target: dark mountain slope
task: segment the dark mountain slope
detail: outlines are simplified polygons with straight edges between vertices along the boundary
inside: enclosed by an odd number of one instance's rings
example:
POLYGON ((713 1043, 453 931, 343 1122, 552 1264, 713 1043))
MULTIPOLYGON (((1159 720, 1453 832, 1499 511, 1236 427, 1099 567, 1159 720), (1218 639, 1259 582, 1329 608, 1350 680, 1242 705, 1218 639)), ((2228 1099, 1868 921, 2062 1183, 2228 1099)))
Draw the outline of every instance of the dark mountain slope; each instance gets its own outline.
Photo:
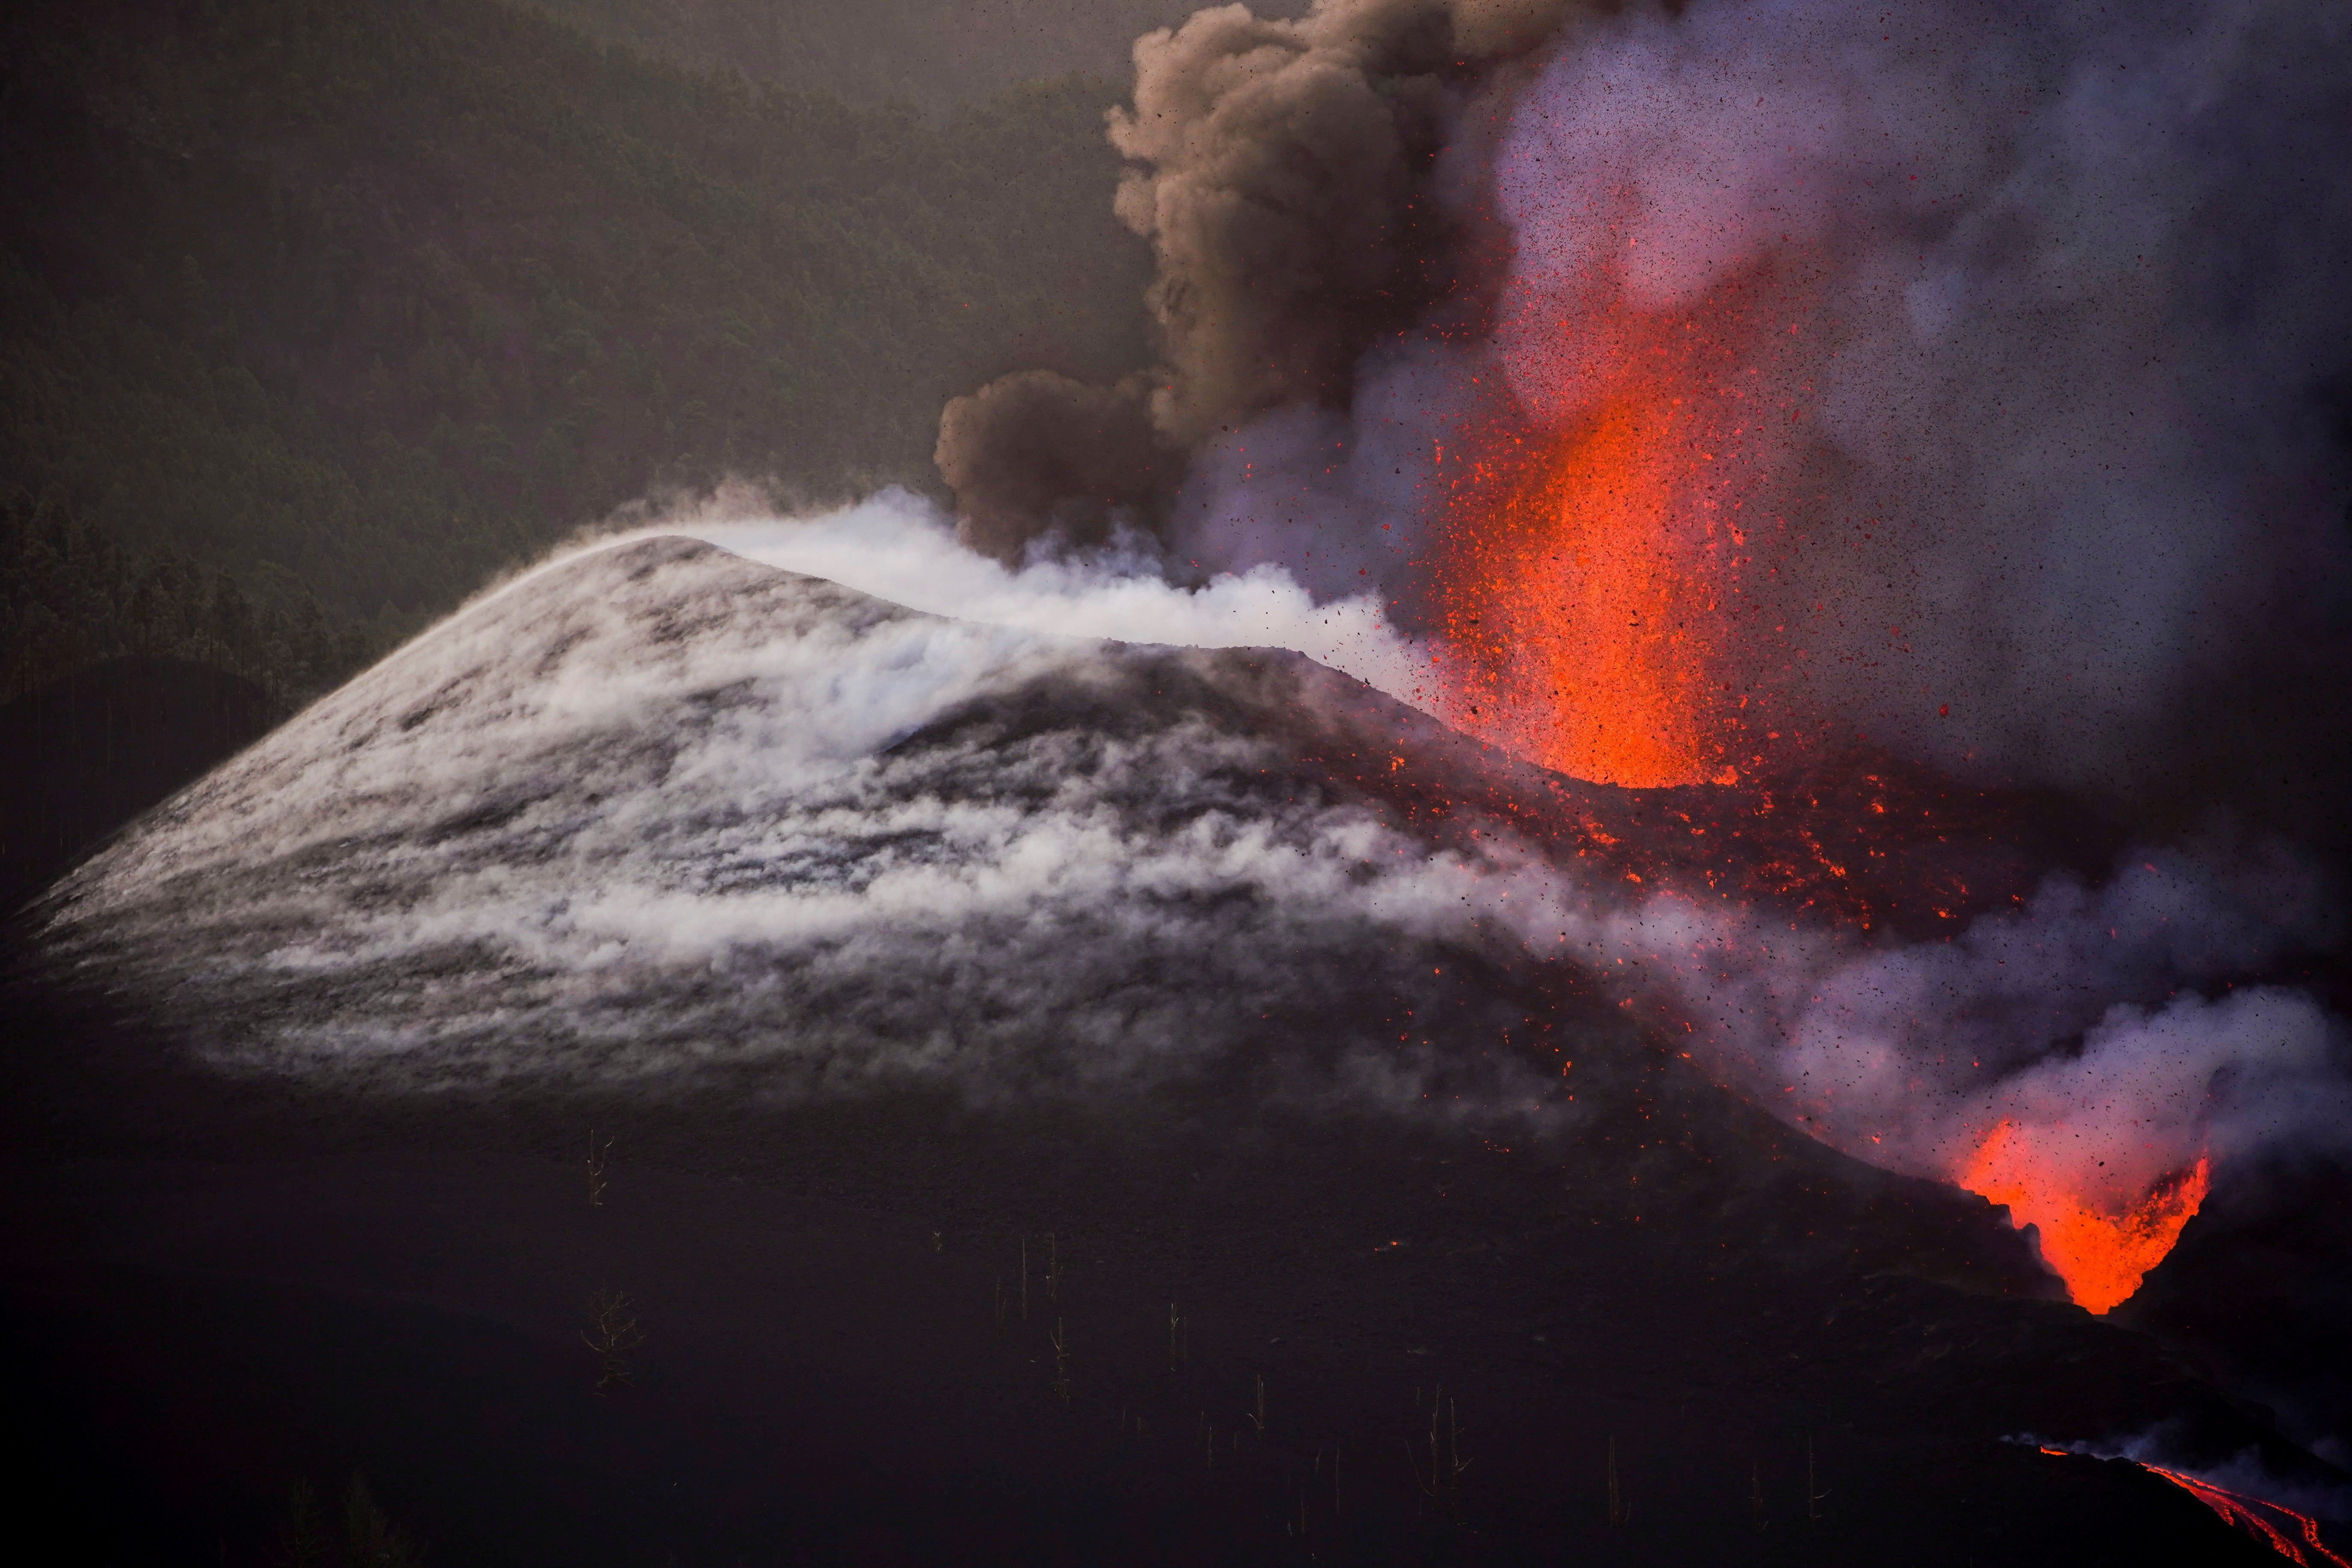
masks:
POLYGON ((106 660, 0 705, 0 910, 11 910, 89 852, 100 839, 267 732, 284 714, 267 693, 250 682, 185 659, 133 657, 106 660))
MULTIPOLYGON (((781 85, 833 90, 856 100, 901 99, 924 104, 954 103, 1044 76, 1082 71, 1125 78, 1134 39, 1150 30, 1179 24, 1202 6, 1190 0, 876 0, 853 7, 824 0, 538 0, 542 8, 594 32, 698 68, 731 69, 781 85)), ((1302 15, 1306 0, 1272 0, 1251 7, 1261 16, 1302 15)))
POLYGON ((12 6, 0 43, 0 486, 153 557, 174 551, 289 613, 314 597, 334 623, 372 622, 389 637, 565 531, 667 484, 705 484, 731 472, 817 496, 890 479, 923 483, 943 396, 1016 363, 1113 374, 1142 360, 1142 248, 1109 215, 1116 162, 1100 132, 1112 85, 1074 78, 1016 89, 938 121, 667 66, 491 0, 406 0, 361 6, 277 0, 12 6))

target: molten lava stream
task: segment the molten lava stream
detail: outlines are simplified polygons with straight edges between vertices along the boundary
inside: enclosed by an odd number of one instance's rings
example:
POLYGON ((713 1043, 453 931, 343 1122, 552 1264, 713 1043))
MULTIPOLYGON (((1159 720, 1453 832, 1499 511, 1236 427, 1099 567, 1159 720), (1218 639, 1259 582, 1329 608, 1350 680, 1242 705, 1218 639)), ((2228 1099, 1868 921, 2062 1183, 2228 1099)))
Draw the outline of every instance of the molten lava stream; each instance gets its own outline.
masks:
POLYGON ((2298 1564, 2313 1565, 2314 1560, 2304 1549, 2316 1554, 2317 1562, 2339 1568, 2352 1568, 2346 1559, 2322 1543, 2316 1520, 2280 1504, 2239 1493, 2162 1467, 2143 1464, 2143 1468, 2187 1489, 2226 1521, 2265 1542, 2281 1554, 2298 1564), (2271 1521, 2270 1514, 2288 1521, 2301 1538, 2299 1543, 2271 1521))
MULTIPOLYGON (((2322 1542, 2317 1520, 2289 1507, 2226 1489, 2194 1476, 2136 1459, 2140 1468, 2189 1491, 2227 1523, 2270 1546, 2275 1552, 2305 1568, 2352 1568, 2352 1563, 2322 1542)), ((2061 1459, 2078 1456, 2075 1450, 2042 1445, 2040 1452, 2061 1459)))
POLYGON ((1992 1128, 1957 1180, 1958 1185, 2010 1210, 2016 1226, 2035 1226, 2043 1259, 2065 1284, 2072 1300, 2094 1314, 2104 1314, 2134 1294, 2145 1275, 2168 1254, 2189 1219, 2196 1215, 2210 1187, 2210 1160, 2200 1156, 2192 1168, 2161 1177, 2133 1200, 2112 1207, 2089 1201, 2074 1174, 2035 1145, 2006 1119, 1992 1128))

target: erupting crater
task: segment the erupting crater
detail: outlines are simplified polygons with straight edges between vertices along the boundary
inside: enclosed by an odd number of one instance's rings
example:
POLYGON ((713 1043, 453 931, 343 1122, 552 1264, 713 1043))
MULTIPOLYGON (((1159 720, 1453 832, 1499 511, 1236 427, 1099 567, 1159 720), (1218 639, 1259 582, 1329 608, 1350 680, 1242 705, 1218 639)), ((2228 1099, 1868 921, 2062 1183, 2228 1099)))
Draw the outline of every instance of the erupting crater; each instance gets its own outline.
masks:
POLYGON ((2168 1254, 2189 1219, 2196 1215, 2210 1187, 2210 1159, 2200 1156, 2190 1169, 2163 1173, 2137 1195, 2103 1203, 2011 1121, 1999 1121, 1956 1178, 1957 1184, 2009 1209, 2017 1226, 2036 1228, 2043 1259, 2066 1285, 2073 1300, 2093 1314, 2105 1314, 2134 1294, 2146 1274, 2168 1254))
MULTIPOLYGON (((1488 418, 1438 458, 1448 487, 1441 541, 1428 563, 1443 620, 1443 709, 1454 726, 1559 775, 1628 791, 1640 805, 1620 816, 1587 812, 1541 836, 1617 879, 1659 892, 1778 908, 1802 924, 1863 938, 1952 939, 1974 914, 2019 906, 2042 877, 2068 859, 2098 875, 2062 825, 2020 835, 2018 819, 2053 804, 1969 787, 1874 747, 1783 689, 1802 664, 1807 595, 1794 591, 1807 518, 1808 296, 1802 282, 1761 270, 1724 281, 1686 304, 1643 310, 1606 279, 1560 299, 1520 302, 1508 337, 1518 374, 1508 413, 1488 418)), ((1944 1179, 2007 1208, 2079 1306, 2102 1315, 2130 1296, 2198 1211, 2210 1179, 2205 1157, 2122 1193, 2102 1163, 2054 1159, 2036 1131, 2003 1119, 1939 1169, 1944 1179)), ((1814 1085, 1808 1115, 1774 1106, 1853 1154, 1885 1160, 1877 1134, 1839 1137, 1814 1085)), ((1667 1030, 1684 1030, 1670 1002, 1657 1010, 1667 1030)))

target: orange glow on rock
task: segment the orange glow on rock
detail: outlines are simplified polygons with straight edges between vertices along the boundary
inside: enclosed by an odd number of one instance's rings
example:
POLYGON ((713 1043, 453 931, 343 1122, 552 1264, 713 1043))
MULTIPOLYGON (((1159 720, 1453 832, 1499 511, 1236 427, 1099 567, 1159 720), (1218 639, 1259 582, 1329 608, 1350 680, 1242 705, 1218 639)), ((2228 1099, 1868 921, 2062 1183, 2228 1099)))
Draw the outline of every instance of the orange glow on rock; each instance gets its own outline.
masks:
POLYGON ((2114 1207, 2093 1200, 2059 1163, 2045 1157, 2006 1119, 1989 1133, 1958 1179, 1958 1185, 2010 1210, 2013 1225, 2036 1226, 2043 1258, 2064 1283, 2072 1299, 2093 1314, 2104 1314, 2132 1296, 2147 1273, 2170 1251, 2188 1220, 2198 1212, 2210 1186, 2210 1161, 2201 1155, 2191 1169, 2166 1175, 2129 1202, 2114 1207))

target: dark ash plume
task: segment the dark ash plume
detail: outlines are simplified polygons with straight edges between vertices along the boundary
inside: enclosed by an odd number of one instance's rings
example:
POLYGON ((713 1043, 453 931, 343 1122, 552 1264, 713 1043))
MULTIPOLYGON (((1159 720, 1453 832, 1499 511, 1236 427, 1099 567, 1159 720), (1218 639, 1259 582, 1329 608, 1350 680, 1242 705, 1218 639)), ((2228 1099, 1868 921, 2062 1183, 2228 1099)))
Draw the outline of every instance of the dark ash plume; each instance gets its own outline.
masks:
MULTIPOLYGON (((1184 449, 1269 410, 1297 404, 1347 405, 1360 358, 1377 342, 1419 322, 1454 281, 1444 261, 1455 226, 1435 197, 1438 159, 1452 121, 1493 61, 1540 44, 1571 8, 1570 0, 1322 0, 1303 19, 1263 19, 1240 4, 1206 10, 1137 42, 1134 108, 1112 111, 1110 139, 1132 163, 1116 199, 1119 217, 1155 246, 1159 275, 1148 296, 1167 364, 1148 398, 1149 425, 1161 441, 1184 449)), ((1056 531, 1081 542, 1099 535, 1110 473, 1143 443, 1127 411, 1130 387, 1087 392, 1065 380, 1014 375, 950 404, 943 418, 939 460, 974 546, 1009 560, 1030 540, 1056 531)), ((1160 459, 1129 475, 1114 505, 1167 496, 1181 477, 1180 465, 1160 459)))
POLYGON ((1116 526, 1172 482, 1182 458, 1151 424, 1149 382, 1134 376, 1108 388, 1088 385, 1055 373, 1034 370, 1003 376, 971 395, 951 399, 943 411, 934 460, 959 500, 958 536, 967 547, 1003 562, 1017 562, 1025 544, 1042 531, 1052 531, 1080 545, 1104 542, 1116 526))
POLYGON ((1116 199, 1119 218, 1155 246, 1160 273, 1148 298, 1174 373, 1152 408, 1160 427, 1188 445, 1223 425, 1292 401, 1345 398, 1354 361, 1380 328, 1410 321, 1428 285, 1411 269, 1415 193, 1435 150, 1449 93, 1441 76, 1452 58, 1451 17, 1436 4, 1325 5, 1299 22, 1259 19, 1240 5, 1202 12, 1177 31, 1155 33, 1139 41, 1134 109, 1111 111, 1110 140, 1132 163, 1116 199))

